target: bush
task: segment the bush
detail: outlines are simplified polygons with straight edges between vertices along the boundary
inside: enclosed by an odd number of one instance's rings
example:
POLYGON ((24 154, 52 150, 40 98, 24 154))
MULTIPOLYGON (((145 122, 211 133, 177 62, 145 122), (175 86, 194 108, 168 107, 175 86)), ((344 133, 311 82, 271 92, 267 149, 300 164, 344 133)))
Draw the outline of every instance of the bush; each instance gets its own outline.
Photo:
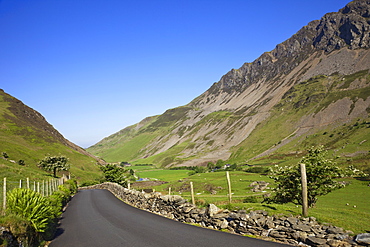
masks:
POLYGON ((279 167, 277 166, 271 169, 270 178, 274 179, 276 186, 274 189, 275 194, 266 200, 266 202, 283 203, 291 202, 302 206, 302 190, 300 168, 299 164, 306 164, 306 170, 308 194, 308 206, 313 208, 319 196, 325 195, 336 189, 343 187, 344 186, 333 179, 340 177, 343 177, 343 171, 330 160, 325 158, 327 152, 323 149, 323 145, 318 147, 313 147, 308 150, 308 155, 302 158, 298 165, 293 166, 279 167))
POLYGON ((77 182, 75 179, 69 179, 71 180, 67 180, 64 184, 65 187, 69 189, 70 193, 73 194, 77 193, 78 189, 77 182))
MULTIPOLYGON (((43 197, 41 194, 29 189, 15 189, 7 193, 7 215, 4 217, 0 217, 0 225, 7 227, 16 238, 27 246, 39 246, 40 241, 51 240, 54 236, 57 225, 57 218, 60 216, 62 207, 67 204, 72 194, 77 193, 77 184, 75 180, 68 180, 65 184, 58 186, 59 190, 54 192, 50 197, 43 197)), ((0 246, 7 244, 7 240, 0 240, 0 246)))
POLYGON ((126 179, 127 175, 125 169, 119 166, 111 164, 108 164, 104 166, 100 166, 100 169, 103 171, 104 175, 102 182, 111 182, 120 184, 122 186, 127 187, 127 183, 126 179))
POLYGON ((58 190, 53 193, 49 198, 53 207, 57 209, 59 211, 61 211, 64 206, 68 203, 71 198, 71 196, 77 192, 77 184, 75 180, 68 180, 62 185, 58 185, 58 190))
POLYGON ((67 192, 66 189, 63 185, 58 186, 59 190, 54 192, 53 194, 49 196, 49 199, 52 206, 59 211, 67 204, 70 198, 70 194, 68 190, 67 192))
POLYGON ((45 232, 52 220, 58 217, 58 211, 52 205, 49 199, 44 197, 39 193, 36 192, 29 189, 25 189, 17 188, 7 193, 7 209, 8 213, 17 215, 29 221, 36 232, 45 232))

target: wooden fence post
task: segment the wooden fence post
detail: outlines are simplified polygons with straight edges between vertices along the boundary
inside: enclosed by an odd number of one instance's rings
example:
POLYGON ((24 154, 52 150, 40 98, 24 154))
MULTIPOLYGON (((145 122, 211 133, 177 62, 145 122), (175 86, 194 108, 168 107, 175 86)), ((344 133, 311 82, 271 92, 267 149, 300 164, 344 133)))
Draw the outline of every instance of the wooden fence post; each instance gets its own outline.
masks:
POLYGON ((26 181, 27 189, 30 189, 29 179, 28 177, 26 181))
POLYGON ((19 187, 20 188, 22 188, 22 180, 20 178, 19 187))
POLYGON ((6 194, 6 186, 7 188, 6 183, 6 177, 4 177, 3 192, 3 212, 5 215, 6 205, 6 199, 7 201, 6 194))
POLYGON ((195 205, 194 190, 193 186, 193 182, 190 182, 191 193, 191 197, 192 203, 193 204, 195 205))
POLYGON ((171 195, 171 187, 169 187, 168 191, 168 195, 171 195))
POLYGON ((307 184, 306 169, 305 164, 300 164, 301 179, 302 189, 302 215, 305 217, 309 216, 308 215, 308 201, 307 188, 307 184))
POLYGON ((226 175, 228 186, 228 194, 229 202, 231 205, 232 201, 231 186, 230 178, 229 173, 229 171, 226 171, 226 175))
POLYGON ((49 195, 52 195, 53 191, 53 186, 52 179, 50 179, 49 182, 49 195))

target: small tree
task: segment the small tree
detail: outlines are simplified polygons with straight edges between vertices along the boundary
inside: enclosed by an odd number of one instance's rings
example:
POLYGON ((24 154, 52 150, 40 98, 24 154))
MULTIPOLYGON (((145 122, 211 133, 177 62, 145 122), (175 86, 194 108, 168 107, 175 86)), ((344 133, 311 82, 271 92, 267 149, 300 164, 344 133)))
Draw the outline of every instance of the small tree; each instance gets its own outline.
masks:
POLYGON ((56 176, 56 172, 59 171, 65 170, 69 170, 70 166, 71 165, 67 164, 68 160, 68 158, 64 156, 47 156, 39 162, 38 166, 47 171, 53 171, 53 174, 55 178, 56 176))
POLYGON ((126 182, 127 176, 126 170, 119 166, 112 164, 108 164, 104 166, 100 166, 100 169, 103 171, 104 175, 104 181, 113 182, 113 183, 117 183, 123 186, 127 186, 127 180, 126 182))
POLYGON ((324 151, 322 146, 315 148, 308 149, 308 155, 302 158, 298 165, 287 167, 276 167, 270 170, 270 178, 274 179, 276 187, 274 190, 275 194, 271 197, 266 199, 267 202, 284 203, 292 202, 298 205, 302 205, 302 194, 301 177, 299 165, 302 163, 306 165, 308 196, 308 206, 313 208, 319 196, 327 194, 336 189, 343 187, 344 186, 333 179, 342 176, 342 171, 338 166, 334 165, 332 161, 325 158, 326 151, 324 151))

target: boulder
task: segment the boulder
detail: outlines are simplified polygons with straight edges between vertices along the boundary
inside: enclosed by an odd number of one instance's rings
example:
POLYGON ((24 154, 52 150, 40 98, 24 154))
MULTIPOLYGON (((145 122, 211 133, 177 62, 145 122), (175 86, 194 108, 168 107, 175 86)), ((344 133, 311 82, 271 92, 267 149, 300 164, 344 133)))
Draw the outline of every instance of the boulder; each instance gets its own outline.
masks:
POLYGON ((295 231, 296 230, 304 232, 309 232, 311 231, 311 227, 309 225, 301 224, 293 224, 292 227, 295 231))
POLYGON ((221 224, 220 227, 222 229, 226 229, 227 228, 229 224, 227 220, 224 219, 221 224))
POLYGON ((285 220, 292 226, 292 225, 296 225, 298 223, 298 219, 295 217, 289 217, 285 220))
POLYGON ((332 226, 330 226, 326 231, 327 233, 332 234, 342 234, 344 233, 343 229, 338 227, 332 226))
POLYGON ((183 207, 183 210, 182 208, 183 213, 188 213, 196 206, 186 206, 188 207, 183 207))
POLYGON ((282 232, 276 231, 272 230, 274 231, 270 231, 269 236, 275 238, 285 238, 288 236, 282 232))
POLYGON ((331 239, 332 240, 328 240, 327 243, 330 247, 349 247, 353 246, 349 243, 344 241, 331 239))
POLYGON ((209 217, 212 217, 222 211, 221 210, 221 209, 217 207, 217 206, 213 204, 209 204, 208 208, 207 209, 207 213, 209 217))
POLYGON ((363 244, 370 245, 370 233, 360 233, 362 234, 358 234, 355 239, 356 242, 360 244, 363 244))
POLYGON ((312 236, 308 236, 306 240, 307 244, 314 246, 316 246, 325 245, 327 241, 326 239, 319 238, 312 236))

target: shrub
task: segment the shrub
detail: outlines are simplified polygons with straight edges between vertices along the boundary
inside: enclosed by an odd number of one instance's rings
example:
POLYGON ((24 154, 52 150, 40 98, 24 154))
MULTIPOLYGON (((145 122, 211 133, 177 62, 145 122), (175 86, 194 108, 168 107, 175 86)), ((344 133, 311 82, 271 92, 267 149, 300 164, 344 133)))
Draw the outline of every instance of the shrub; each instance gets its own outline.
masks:
POLYGON ((25 189, 17 188, 7 193, 7 211, 12 214, 20 216, 29 221, 36 232, 44 232, 47 230, 49 223, 58 216, 57 211, 52 205, 49 199, 44 197, 39 193, 36 192, 29 189, 25 189))
POLYGON ((104 166, 101 166, 100 168, 104 174, 104 178, 102 182, 106 182, 104 181, 110 182, 117 183, 121 185, 122 186, 127 187, 126 174, 127 176, 125 169, 122 168, 122 167, 112 164, 108 164, 104 166))
POLYGON ((285 203, 292 202, 299 205, 302 205, 302 196, 301 177, 299 165, 302 163, 306 165, 306 170, 308 194, 308 206, 313 207, 317 201, 318 197, 327 194, 336 189, 343 187, 344 186, 333 179, 343 176, 342 170, 338 167, 330 160, 324 157, 327 152, 323 149, 322 145, 316 148, 314 147, 308 150, 308 155, 302 158, 298 165, 292 166, 280 167, 276 166, 275 168, 271 169, 270 178, 274 179, 276 186, 274 189, 275 195, 267 199, 266 202, 285 203))
POLYGON ((59 211, 66 205, 70 198, 70 194, 68 189, 67 191, 66 188, 62 185, 61 184, 58 188, 59 190, 54 192, 53 194, 49 196, 49 199, 51 204, 55 209, 59 211))
POLYGON ((62 185, 58 185, 58 190, 53 193, 49 198, 54 208, 59 211, 67 204, 71 197, 71 196, 77 192, 77 185, 76 180, 68 180, 62 185))
POLYGON ((69 179, 71 180, 67 180, 64 184, 65 187, 69 189, 70 193, 73 194, 77 193, 78 189, 77 182, 75 179, 69 179))

